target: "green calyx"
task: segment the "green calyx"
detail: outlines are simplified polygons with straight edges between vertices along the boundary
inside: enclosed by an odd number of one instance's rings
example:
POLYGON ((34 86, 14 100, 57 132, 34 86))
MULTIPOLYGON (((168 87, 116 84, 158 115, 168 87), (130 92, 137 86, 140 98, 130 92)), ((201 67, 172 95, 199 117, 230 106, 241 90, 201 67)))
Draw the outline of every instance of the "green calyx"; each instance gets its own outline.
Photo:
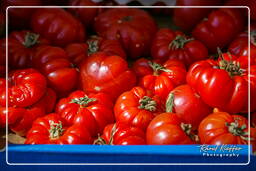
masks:
POLYGON ((49 122, 50 126, 49 133, 49 138, 53 140, 56 139, 57 139, 61 136, 63 135, 64 129, 62 128, 62 124, 60 120, 59 123, 55 123, 52 121, 49 122))
POLYGON ((173 112, 174 102, 174 94, 172 93, 170 93, 167 98, 166 103, 166 112, 171 113, 173 112))
POLYGON ((106 140, 99 135, 98 134, 98 138, 93 142, 93 144, 98 145, 113 145, 114 137, 115 133, 117 132, 116 125, 117 124, 114 124, 111 130, 110 137, 110 139, 108 143, 107 144, 106 140))
POLYGON ((182 130, 186 133, 186 135, 190 137, 190 139, 196 142, 200 141, 199 140, 199 137, 197 135, 193 134, 191 130, 192 130, 192 125, 190 124, 181 123, 180 126, 182 130))
POLYGON ((98 52, 99 48, 99 44, 98 46, 99 42, 98 40, 94 40, 90 41, 87 41, 88 47, 88 53, 87 51, 88 55, 92 55, 94 53, 98 52))
POLYGON ((76 98, 71 100, 70 103, 74 103, 78 104, 83 107, 87 107, 89 103, 97 101, 97 100, 93 98, 90 98, 87 96, 83 97, 82 97, 78 99, 76 98))
POLYGON ((29 48, 34 46, 35 45, 39 43, 39 39, 38 41, 39 37, 39 34, 31 33, 32 32, 27 32, 25 36, 25 39, 23 43, 22 43, 25 47, 29 48))
POLYGON ((180 35, 177 35, 175 39, 169 44, 169 49, 175 50, 178 49, 183 48, 185 44, 195 39, 192 38, 188 39, 184 36, 180 35))
POLYGON ((147 96, 144 96, 143 98, 139 100, 139 105, 140 103, 139 109, 144 109, 152 112, 156 111, 156 107, 157 105, 155 101, 151 98, 147 96))
POLYGON ((235 119, 235 121, 230 123, 226 123, 224 124, 228 127, 228 131, 234 135, 236 136, 240 136, 243 139, 248 141, 249 137, 248 139, 248 133, 244 130, 248 127, 245 124, 241 126, 240 127, 237 119, 235 119))
POLYGON ((158 74, 159 76, 159 72, 162 71, 166 72, 170 72, 172 71, 168 69, 157 63, 149 61, 148 63, 153 70, 155 72, 153 74, 157 76, 158 74))

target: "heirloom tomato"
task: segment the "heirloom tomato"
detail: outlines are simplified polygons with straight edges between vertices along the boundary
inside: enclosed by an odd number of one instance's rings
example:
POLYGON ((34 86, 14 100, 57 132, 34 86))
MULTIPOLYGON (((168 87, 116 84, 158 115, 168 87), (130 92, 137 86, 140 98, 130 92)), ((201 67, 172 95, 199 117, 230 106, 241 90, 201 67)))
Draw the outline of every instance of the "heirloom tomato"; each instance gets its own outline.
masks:
POLYGON ((49 40, 55 45, 60 46, 64 46, 70 43, 77 42, 81 42, 85 40, 85 30, 79 20, 78 20, 69 13, 63 9, 57 8, 38 8, 33 15, 31 21, 31 26, 33 31, 37 33, 38 33, 44 37, 49 40))
MULTIPOLYGON (((240 115, 230 115, 229 113, 223 112, 216 112, 207 116, 200 124, 198 129, 198 133, 200 140, 202 144, 212 144, 216 145, 227 144, 247 144, 249 139, 248 134, 248 122, 246 118, 240 115)), ((256 138, 255 133, 251 132, 254 137, 249 137, 255 139, 256 138)))
POLYGON ((73 90, 77 85, 78 77, 78 73, 77 69, 72 67, 73 66, 71 62, 69 62, 68 57, 66 53, 62 48, 50 46, 41 46, 37 48, 32 60, 33 67, 35 67, 47 77, 49 85, 56 91, 59 96, 63 96, 73 90))
POLYGON ((116 9, 109 9, 98 15, 95 19, 94 27, 97 33, 102 36, 108 39, 115 40, 119 40, 122 45, 126 51, 127 55, 132 58, 136 58, 147 54, 149 48, 153 37, 157 29, 156 24, 149 14, 145 11, 140 9, 135 9, 120 8, 116 9))
POLYGON ((215 52, 217 51, 217 47, 222 48, 229 44, 235 37, 237 34, 243 30, 244 24, 243 18, 240 13, 239 9, 231 8, 220 8, 220 9, 212 11, 209 15, 207 20, 204 20, 195 27, 192 33, 193 36, 198 40, 199 40, 206 45, 211 52, 215 52))
POLYGON ((114 122, 114 115, 112 111, 113 105, 113 104, 108 95, 103 93, 92 94, 86 95, 83 91, 77 90, 69 95, 67 98, 64 98, 59 101, 56 107, 56 112, 62 116, 62 118, 64 118, 68 125, 76 124, 78 123, 86 127, 92 136, 97 136, 98 133, 102 133, 103 130, 106 125, 114 122))
POLYGON ((184 65, 181 61, 172 59, 170 59, 165 62, 163 66, 157 63, 151 62, 149 62, 149 64, 152 68, 153 69, 153 73, 145 76, 140 80, 140 86, 145 88, 153 92, 160 97, 165 100, 171 90, 177 86, 185 83, 186 79, 186 73, 187 73, 184 65))
POLYGON ((129 69, 126 61, 122 58, 118 56, 110 56, 105 53, 95 53, 83 62, 80 68, 80 73, 82 84, 83 90, 87 93, 92 93, 103 92, 110 95, 111 99, 115 99, 123 92, 129 90, 136 84, 136 77, 134 73, 129 69))
POLYGON ((194 62, 200 60, 206 59, 208 55, 208 51, 204 44, 199 41, 192 38, 189 38, 185 36, 182 32, 176 31, 170 30, 172 29, 163 28, 158 31, 152 43, 151 52, 151 54, 154 59, 159 59, 163 61, 167 60, 168 59, 177 59, 182 61, 187 67, 194 62))
POLYGON ((150 92, 140 87, 134 87, 132 90, 125 92, 119 96, 114 107, 114 109, 116 121, 137 127, 143 130, 145 130, 147 127, 149 123, 154 117, 154 116, 163 111, 163 108, 162 103, 159 97, 154 95, 150 92))
POLYGON ((248 82, 250 85, 250 96, 251 98, 250 103, 251 111, 256 111, 256 65, 251 65, 250 75, 248 72, 248 57, 245 56, 237 57, 227 54, 223 54, 223 58, 217 61, 211 60, 206 60, 197 62, 192 65, 189 70, 187 76, 187 82, 201 97, 204 102, 210 106, 219 108, 222 111, 233 113, 245 112, 248 111, 248 82))
POLYGON ((72 126, 67 126, 65 121, 60 115, 53 113, 52 113, 45 116, 41 117, 34 121, 32 127, 27 134, 25 144, 88 144, 92 143, 92 139, 88 130, 83 126, 78 124, 70 125, 72 126))
POLYGON ((105 144, 112 145, 144 145, 146 144, 145 137, 145 133, 140 129, 136 127, 131 126, 123 123, 118 123, 120 122, 117 123, 108 125, 104 128, 103 135, 94 141, 94 144, 105 145, 105 144))

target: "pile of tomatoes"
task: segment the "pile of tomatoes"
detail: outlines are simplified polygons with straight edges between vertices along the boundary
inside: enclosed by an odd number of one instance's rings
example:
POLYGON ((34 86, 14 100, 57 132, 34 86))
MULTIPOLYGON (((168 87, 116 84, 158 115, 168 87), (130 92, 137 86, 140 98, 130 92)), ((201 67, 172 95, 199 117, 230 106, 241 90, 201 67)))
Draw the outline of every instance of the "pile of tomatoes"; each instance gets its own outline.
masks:
MULTIPOLYGON (((244 11, 237 8, 230 8, 208 9, 207 13, 202 12, 204 19, 195 19, 193 26, 182 26, 181 8, 173 10, 174 23, 179 26, 180 30, 173 30, 169 28, 159 28, 151 10, 131 8, 79 8, 75 9, 49 8, 32 8, 24 12, 20 9, 9 9, 10 30, 6 40, 4 36, 0 41, 0 49, 4 52, 8 47, 8 59, 5 53, 0 53, 0 127, 5 128, 7 115, 8 129, 12 132, 26 138, 25 144, 92 144, 129 145, 214 144, 249 144, 256 145, 256 27, 251 25, 250 59, 248 59, 248 36, 244 11), (5 65, 8 61, 8 77, 5 79, 5 65), (248 123, 248 114, 251 115, 251 128, 248 123)), ((99 5, 87 0, 71 0, 70 5, 78 6, 87 5, 99 5)), ((8 4, 0 6, 4 9, 8 4)))

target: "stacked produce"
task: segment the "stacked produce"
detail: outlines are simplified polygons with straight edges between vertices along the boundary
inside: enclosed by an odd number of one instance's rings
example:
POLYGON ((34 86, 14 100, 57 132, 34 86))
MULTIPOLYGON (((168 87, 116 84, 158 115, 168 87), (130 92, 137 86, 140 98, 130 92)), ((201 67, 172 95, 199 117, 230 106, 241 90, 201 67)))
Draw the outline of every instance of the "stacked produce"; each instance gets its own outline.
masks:
MULTIPOLYGON (((166 28, 158 28, 156 17, 146 9, 124 8, 98 8, 93 9, 85 8, 73 9, 51 8, 36 8, 29 11, 31 17, 26 17, 23 24, 12 22, 20 19, 13 10, 10 14, 10 25, 7 45, 4 36, 0 41, 1 52, 0 57, 1 74, 0 85, 0 126, 4 129, 6 122, 6 116, 8 110, 8 130, 25 138, 25 144, 77 144, 142 145, 150 144, 155 145, 200 144, 249 144, 256 145, 256 125, 255 121, 256 103, 256 84, 255 27, 251 26, 250 41, 251 52, 249 61, 247 25, 246 18, 242 10, 236 8, 202 9, 203 17, 191 18, 191 23, 184 29, 184 20, 181 16, 182 11, 174 11, 173 15, 174 21, 181 29, 166 28), (8 62, 8 77, 4 78, 5 62, 8 62), (248 124, 248 114, 251 114, 251 128, 248 124), (5 50, 8 45, 8 61, 6 61, 5 50), (250 104, 248 99, 250 94, 250 104)), ((89 0, 69 0, 70 5, 99 5, 89 0)))

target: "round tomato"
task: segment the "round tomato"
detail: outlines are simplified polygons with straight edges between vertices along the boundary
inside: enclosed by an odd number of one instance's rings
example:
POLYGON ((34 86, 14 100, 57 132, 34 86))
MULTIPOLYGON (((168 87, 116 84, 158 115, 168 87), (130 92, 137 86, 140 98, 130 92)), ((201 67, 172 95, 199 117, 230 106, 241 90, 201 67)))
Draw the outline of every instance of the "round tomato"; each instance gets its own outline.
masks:
POLYGON ((176 114, 172 113, 162 113, 154 118, 150 123, 147 129, 146 134, 146 138, 147 144, 152 145, 159 145, 180 144, 195 144, 195 141, 197 141, 197 137, 191 132, 191 127, 193 127, 189 124, 185 124, 176 114))
POLYGON ((41 117, 34 121, 32 127, 27 134, 25 144, 88 144, 92 143, 92 139, 88 131, 84 126, 78 124, 70 125, 72 126, 67 126, 64 119, 59 115, 54 113, 47 115, 43 117, 41 117))
POLYGON ((163 111, 163 107, 161 102, 158 96, 154 96, 153 94, 148 91, 140 87, 134 87, 132 90, 125 92, 119 96, 119 97, 116 102, 114 109, 116 121, 137 127, 143 130, 145 130, 147 127, 149 123, 154 117, 154 116, 163 111))
POLYGON ((66 98, 61 99, 58 103, 56 107, 56 112, 62 116, 66 121, 68 125, 70 125, 78 123, 85 126, 92 136, 97 136, 97 134, 102 133, 103 130, 106 125, 114 122, 114 115, 112 111, 113 105, 113 104, 108 96, 109 95, 103 94, 105 93, 89 94, 88 96, 82 91, 79 90, 72 93, 66 98))
POLYGON ((155 37, 152 43, 151 52, 152 57, 155 59, 159 59, 163 61, 167 60, 168 59, 177 59, 182 61, 187 66, 188 66, 194 62, 200 60, 206 59, 208 55, 208 51, 204 44, 203 44, 199 41, 192 38, 188 38, 182 33, 178 31, 173 31, 169 29, 163 28, 165 29, 161 29, 157 32, 155 37))
MULTIPOLYGON (((206 60, 198 62, 193 64, 188 72, 187 77, 187 81, 190 86, 195 89, 205 103, 212 107, 216 107, 223 111, 234 113, 244 112, 248 111, 248 81, 251 89, 250 91, 251 101, 251 111, 256 111, 256 65, 250 66, 251 70, 250 76, 250 82, 248 79, 248 58, 243 56, 236 59, 232 59, 226 60, 228 55, 224 54, 227 56, 218 61, 210 60, 206 60)), ((232 56, 229 57, 232 58, 232 56)))
POLYGON ((0 107, 0 127, 2 128, 6 127, 6 121, 7 111, 8 111, 8 125, 11 125, 15 123, 22 118, 27 111, 25 110, 27 109, 16 107, 9 107, 8 110, 6 108, 7 107, 0 107))
POLYGON ((39 100, 45 93, 46 89, 46 80, 44 76, 37 71, 33 69, 25 69, 21 70, 15 70, 9 73, 8 84, 8 99, 6 96, 6 86, 5 81, 1 81, 0 98, 0 105, 2 106, 6 106, 6 100, 8 100, 8 106, 24 107, 29 106, 33 104, 39 100))
POLYGON ((110 56, 104 53, 95 53, 90 57, 85 60, 82 64, 80 68, 80 73, 82 84, 83 90, 87 93, 92 93, 103 92, 110 95, 111 98, 115 99, 123 92, 131 89, 136 83, 136 77, 134 73, 130 70, 129 70, 127 62, 122 58, 118 56, 110 56))
POLYGON ((110 145, 144 145, 146 144, 145 139, 145 133, 140 129, 136 127, 133 127, 129 125, 122 123, 118 123, 120 122, 117 123, 108 125, 104 128, 103 135, 94 141, 94 144, 98 144, 103 145, 107 144, 110 145))
POLYGON ((140 86, 141 86, 151 91, 155 94, 159 96, 163 99, 167 99, 166 98, 171 90, 175 87, 179 85, 184 84, 186 80, 186 73, 187 73, 184 65, 181 61, 172 59, 166 61, 163 66, 159 64, 152 62, 149 63, 151 67, 152 67, 154 72, 152 74, 144 76, 140 81, 140 86))
POLYGON ((81 42, 85 40, 85 30, 80 22, 80 21, 75 18, 69 13, 64 10, 65 9, 55 8, 38 8, 33 15, 31 20, 31 24, 32 30, 37 33, 38 33, 49 40, 55 45, 60 46, 64 46, 70 43, 75 42, 81 42))
POLYGON ((47 77, 49 85, 57 92, 59 96, 63 96, 67 94, 73 90, 77 85, 78 77, 78 72, 76 68, 73 68, 73 66, 71 62, 69 62, 68 57, 65 51, 62 49, 58 47, 46 46, 41 46, 37 48, 32 60, 33 67, 35 67, 47 77))
POLYGON ((247 119, 242 116, 238 115, 230 115, 229 113, 223 112, 215 112, 206 117, 200 124, 199 126, 198 133, 200 140, 202 144, 214 144, 218 145, 225 144, 247 144, 248 142, 248 123, 247 119))
POLYGON ((147 54, 149 48, 153 37, 155 33, 157 28, 156 24, 151 16, 149 16, 147 12, 143 10, 139 9, 118 8, 116 9, 110 9, 98 15, 95 19, 94 27, 97 33, 102 36, 108 39, 115 40, 119 40, 129 57, 136 58, 147 54))
POLYGON ((204 20, 195 27, 192 33, 192 34, 195 38, 199 40, 207 46, 211 52, 215 52, 217 51, 217 47, 222 48, 229 44, 235 37, 238 33, 242 31, 244 26, 244 22, 239 10, 240 9, 230 8, 221 8, 217 10, 215 10, 210 13, 207 20, 204 20))

